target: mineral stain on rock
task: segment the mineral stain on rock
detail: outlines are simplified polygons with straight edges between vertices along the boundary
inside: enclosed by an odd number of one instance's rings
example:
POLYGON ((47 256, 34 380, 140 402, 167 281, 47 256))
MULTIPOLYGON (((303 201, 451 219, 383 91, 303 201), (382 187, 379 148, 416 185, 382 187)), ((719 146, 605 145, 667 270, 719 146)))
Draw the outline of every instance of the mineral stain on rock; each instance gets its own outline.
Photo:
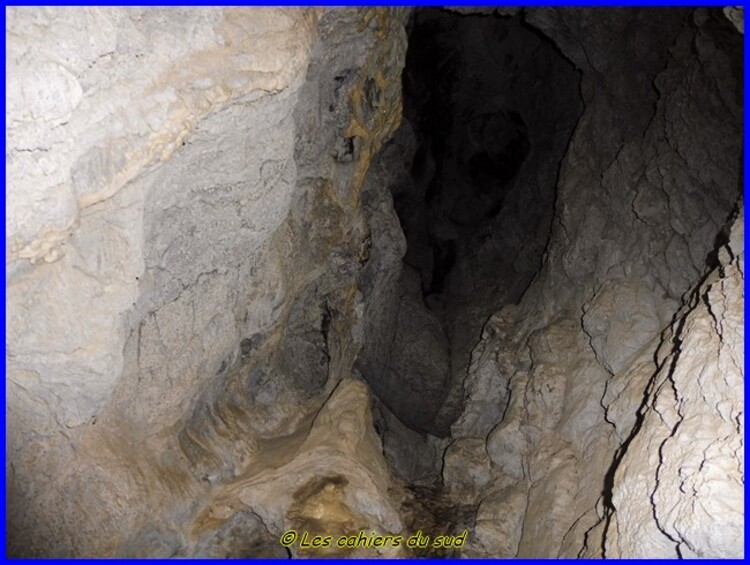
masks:
POLYGON ((743 19, 742 8, 176 8, 29 8, 7 10, 7 510, 7 555, 14 557, 743 557, 744 205, 741 194, 743 19))

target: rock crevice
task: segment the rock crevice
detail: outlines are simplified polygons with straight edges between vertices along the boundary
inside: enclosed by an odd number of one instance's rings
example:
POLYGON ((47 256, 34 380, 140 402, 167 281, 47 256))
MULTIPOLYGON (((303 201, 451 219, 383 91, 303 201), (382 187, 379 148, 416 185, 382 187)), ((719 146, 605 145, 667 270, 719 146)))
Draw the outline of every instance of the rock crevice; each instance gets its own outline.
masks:
POLYGON ((362 557, 743 557, 744 419, 744 206, 742 191, 742 10, 697 8, 370 8, 253 8, 13 8, 8 10, 7 250, 7 551, 13 557, 362 557), (407 546, 406 540, 418 531, 434 537, 466 534, 462 547, 407 546), (389 536, 389 543, 336 544, 361 534, 389 536), (302 533, 317 537, 320 547, 304 548, 302 533))

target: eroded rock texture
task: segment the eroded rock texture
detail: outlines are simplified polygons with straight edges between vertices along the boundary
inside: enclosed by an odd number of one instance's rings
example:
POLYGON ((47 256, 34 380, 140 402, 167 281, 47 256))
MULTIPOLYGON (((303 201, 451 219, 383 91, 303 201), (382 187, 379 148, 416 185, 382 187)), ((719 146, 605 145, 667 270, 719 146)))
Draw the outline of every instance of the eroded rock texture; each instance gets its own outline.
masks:
POLYGON ((9 551, 16 555, 228 555, 287 554, 276 540, 283 531, 307 516, 305 499, 292 495, 309 482, 311 496, 333 484, 332 504, 348 529, 370 526, 384 532, 402 528, 389 495, 390 476, 370 421, 366 389, 343 387, 362 342, 363 301, 356 277, 367 257, 369 230, 362 211, 361 190, 371 159, 400 123, 400 73, 405 50, 404 13, 397 10, 139 9, 11 10, 8 28, 10 76, 15 76, 9 93, 8 402, 9 551), (249 481, 256 485, 267 479, 272 502, 259 501, 252 486, 225 504, 217 488, 249 481), (362 461, 359 470, 328 456, 296 457, 323 447, 327 436, 350 443, 329 447, 362 461), (289 485, 273 482, 279 467, 289 485))
MULTIPOLYGON (((739 555, 742 551, 741 523, 731 487, 720 494, 728 507, 703 513, 701 542, 685 525, 697 523, 689 501, 700 495, 678 487, 694 470, 693 459, 705 460, 700 443, 680 442, 672 436, 679 416, 665 422, 666 431, 650 430, 643 418, 658 418, 668 394, 661 383, 671 371, 665 358, 679 359, 683 337, 663 336, 665 328, 689 330, 678 311, 682 303, 690 303, 694 285, 708 270, 717 235, 738 203, 742 112, 739 94, 741 39, 717 12, 663 10, 615 10, 604 15, 585 10, 528 12, 527 21, 553 38, 581 70, 585 108, 561 167, 552 233, 542 271, 518 304, 504 306, 485 326, 465 384, 467 397, 464 411, 451 430, 455 441, 447 450, 444 477, 448 486, 479 503, 473 553, 531 556, 739 555), (709 541, 710 531, 728 535, 720 542, 709 541), (629 507, 638 507, 642 513, 623 515, 629 507), (623 534, 620 518, 632 529, 623 534)), ((689 409, 702 421, 728 419, 730 428, 706 433, 733 455, 742 442, 736 423, 741 403, 743 370, 718 358, 718 348, 695 336, 707 349, 684 367, 695 387, 703 373, 735 384, 724 387, 727 408, 676 394, 669 401, 689 409)), ((739 346, 742 328, 729 322, 740 310, 727 317, 725 342, 739 346)), ((728 485, 742 480, 742 471, 733 457, 728 485)), ((726 473, 727 462, 718 460, 708 473, 726 473)), ((744 299, 736 286, 738 305, 744 299)))
MULTIPOLYGON (((719 265, 690 296, 661 337, 656 353, 657 372, 650 379, 627 447, 614 470, 612 497, 613 512, 609 515, 605 541, 607 555, 632 556, 733 557, 743 554, 744 490, 744 406, 737 392, 742 388, 744 372, 743 342, 744 334, 744 219, 741 215, 734 220, 729 239, 719 250, 719 265)), ((619 397, 610 405, 616 408, 621 401, 619 397)))
POLYGON ((714 9, 495 9, 13 8, 7 11, 7 435, 8 553, 13 556, 478 556, 737 557, 743 554, 744 213, 740 193, 743 113, 741 11, 714 9), (445 552, 391 547, 306 551, 278 543, 288 529, 329 535, 469 532, 465 548, 445 552))

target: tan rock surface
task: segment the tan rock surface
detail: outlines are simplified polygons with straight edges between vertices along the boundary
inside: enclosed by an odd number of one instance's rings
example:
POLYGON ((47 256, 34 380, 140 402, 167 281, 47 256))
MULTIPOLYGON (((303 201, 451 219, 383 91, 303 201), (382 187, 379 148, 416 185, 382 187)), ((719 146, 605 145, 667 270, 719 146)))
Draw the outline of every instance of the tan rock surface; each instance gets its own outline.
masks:
POLYGON ((470 106, 438 111, 463 127, 445 129, 443 160, 418 157, 426 138, 416 119, 401 128, 409 8, 74 8, 15 7, 7 9, 6 463, 8 554, 15 557, 284 557, 291 556, 642 557, 741 557, 744 553, 744 356, 744 207, 738 195, 742 177, 741 9, 459 9, 425 15, 432 37, 462 40, 459 58, 421 62, 465 74, 437 100, 468 98, 470 106), (438 535, 470 531, 464 549, 441 552, 393 547, 300 549, 298 538, 287 550, 279 538, 291 530, 337 538, 343 534, 438 535), (433 195, 432 210, 396 215, 403 202, 426 200, 439 168, 454 168, 441 182, 461 190, 433 195), (484 151, 496 137, 523 162, 500 192, 492 168, 511 173, 502 151, 484 151), (484 64, 493 72, 486 83, 475 72, 484 64))
POLYGON ((397 10, 71 8, 12 9, 8 17, 8 157, 8 404, 9 552, 24 555, 183 555, 189 551, 250 552, 242 538, 256 540, 261 551, 280 549, 253 513, 237 512, 212 541, 189 547, 183 536, 184 524, 215 486, 239 476, 255 461, 266 439, 303 433, 340 379, 349 376, 361 341, 362 298, 354 284, 367 233, 358 196, 371 159, 400 121, 400 83, 394 79, 405 49, 402 14, 397 10), (346 134, 357 141, 351 164, 338 162, 327 147, 346 134), (374 77, 378 80, 381 113, 374 122, 363 86, 374 77), (345 88, 330 88, 341 73, 351 74, 345 88))

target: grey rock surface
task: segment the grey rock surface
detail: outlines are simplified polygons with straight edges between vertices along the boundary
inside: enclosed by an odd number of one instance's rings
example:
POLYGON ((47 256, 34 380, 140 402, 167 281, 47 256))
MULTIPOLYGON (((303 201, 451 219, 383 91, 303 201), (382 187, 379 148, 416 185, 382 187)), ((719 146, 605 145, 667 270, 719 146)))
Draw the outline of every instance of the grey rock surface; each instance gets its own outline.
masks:
POLYGON ((609 556, 713 557, 718 559, 744 555, 744 437, 744 405, 740 393, 744 379, 743 345, 744 341, 744 216, 742 212, 733 222, 728 242, 719 249, 720 264, 695 290, 663 334, 657 352, 659 367, 648 382, 647 392, 638 414, 638 423, 615 471, 612 499, 613 508, 606 531, 606 551, 609 556))
POLYGON ((359 194, 372 158, 401 120, 399 70, 405 48, 402 13, 397 10, 203 9, 11 9, 8 19, 10 89, 8 104, 8 286, 9 552, 13 555, 79 556, 160 555, 246 551, 231 544, 233 524, 255 510, 241 504, 223 517, 226 529, 194 546, 186 524, 214 489, 249 472, 271 438, 304 432, 340 380, 351 376, 354 357, 362 344, 362 296, 355 286, 367 235, 359 194), (376 100, 364 98, 367 83, 377 79, 376 100), (336 154, 343 138, 352 149, 348 156, 336 154))
POLYGON ((435 429, 434 420, 445 399, 450 381, 450 368, 449 345, 439 320, 423 304, 420 297, 407 294, 399 298, 394 339, 384 373, 373 388, 402 422, 412 429, 425 432, 439 433, 444 430, 435 429))
MULTIPOLYGON (((716 324, 723 337, 711 346, 696 323, 693 353, 661 332, 680 326, 702 292, 695 285, 710 271, 716 238, 736 203, 739 181, 741 102, 736 96, 738 38, 718 11, 613 11, 598 17, 593 11, 540 9, 526 12, 527 21, 547 33, 583 72, 582 91, 586 108, 562 162, 552 231, 542 270, 517 305, 507 305, 491 317, 473 354, 467 381, 465 407, 451 434, 472 441, 485 440, 493 467, 488 483, 517 485, 505 495, 515 510, 524 513, 522 529, 496 518, 506 498, 487 499, 480 505, 483 533, 473 551, 485 556, 494 550, 521 556, 612 556, 742 555, 738 498, 718 509, 719 501, 697 519, 692 509, 710 473, 721 472, 729 492, 739 484, 742 471, 733 455, 741 445, 729 415, 741 400, 742 365, 733 366, 731 348, 717 356, 719 342, 735 343, 742 335, 727 308, 717 306, 716 324), (719 386, 727 407, 716 414, 716 402, 671 394, 665 357, 696 356, 685 364, 685 391, 719 386), (678 411, 694 413, 697 427, 680 435, 678 411), (695 475, 709 445, 716 449, 716 466, 695 475), (494 548, 486 539, 506 536, 506 548, 494 548), (716 363, 731 364, 725 382, 716 363), (720 379, 712 385, 701 385, 701 374, 720 379), (662 373, 661 393, 649 382, 662 373), (703 432, 700 423, 715 422, 716 429, 703 432), (634 33, 618 34, 617 26, 628 26, 634 33), (685 486, 694 474, 695 491, 685 486), (676 413, 670 420, 664 402, 676 413)), ((444 480, 459 487, 462 483, 444 470, 444 480)), ((736 284, 733 300, 743 301, 736 284)))
POLYGON ((744 358, 744 203, 740 197, 742 141, 742 16, 738 9, 454 9, 421 13, 441 32, 463 41, 457 61, 465 72, 455 96, 470 103, 450 118, 474 125, 445 134, 456 151, 419 157, 425 133, 416 121, 401 122, 409 8, 14 8, 7 10, 6 464, 8 553, 12 557, 163 557, 408 556, 420 553, 394 547, 309 553, 277 542, 288 528, 335 535, 365 530, 407 536, 418 527, 436 534, 470 528, 463 557, 741 557, 744 553, 744 358), (486 173, 486 146, 517 141, 522 164, 497 193, 486 173), (465 191, 435 195, 430 208, 407 207, 425 198, 443 158, 470 175, 445 178, 465 191), (452 267, 429 247, 437 241, 440 252, 461 251, 452 267), (490 67, 493 80, 483 83, 469 71, 490 67), (510 58, 495 58, 488 42, 505 45, 510 58))

